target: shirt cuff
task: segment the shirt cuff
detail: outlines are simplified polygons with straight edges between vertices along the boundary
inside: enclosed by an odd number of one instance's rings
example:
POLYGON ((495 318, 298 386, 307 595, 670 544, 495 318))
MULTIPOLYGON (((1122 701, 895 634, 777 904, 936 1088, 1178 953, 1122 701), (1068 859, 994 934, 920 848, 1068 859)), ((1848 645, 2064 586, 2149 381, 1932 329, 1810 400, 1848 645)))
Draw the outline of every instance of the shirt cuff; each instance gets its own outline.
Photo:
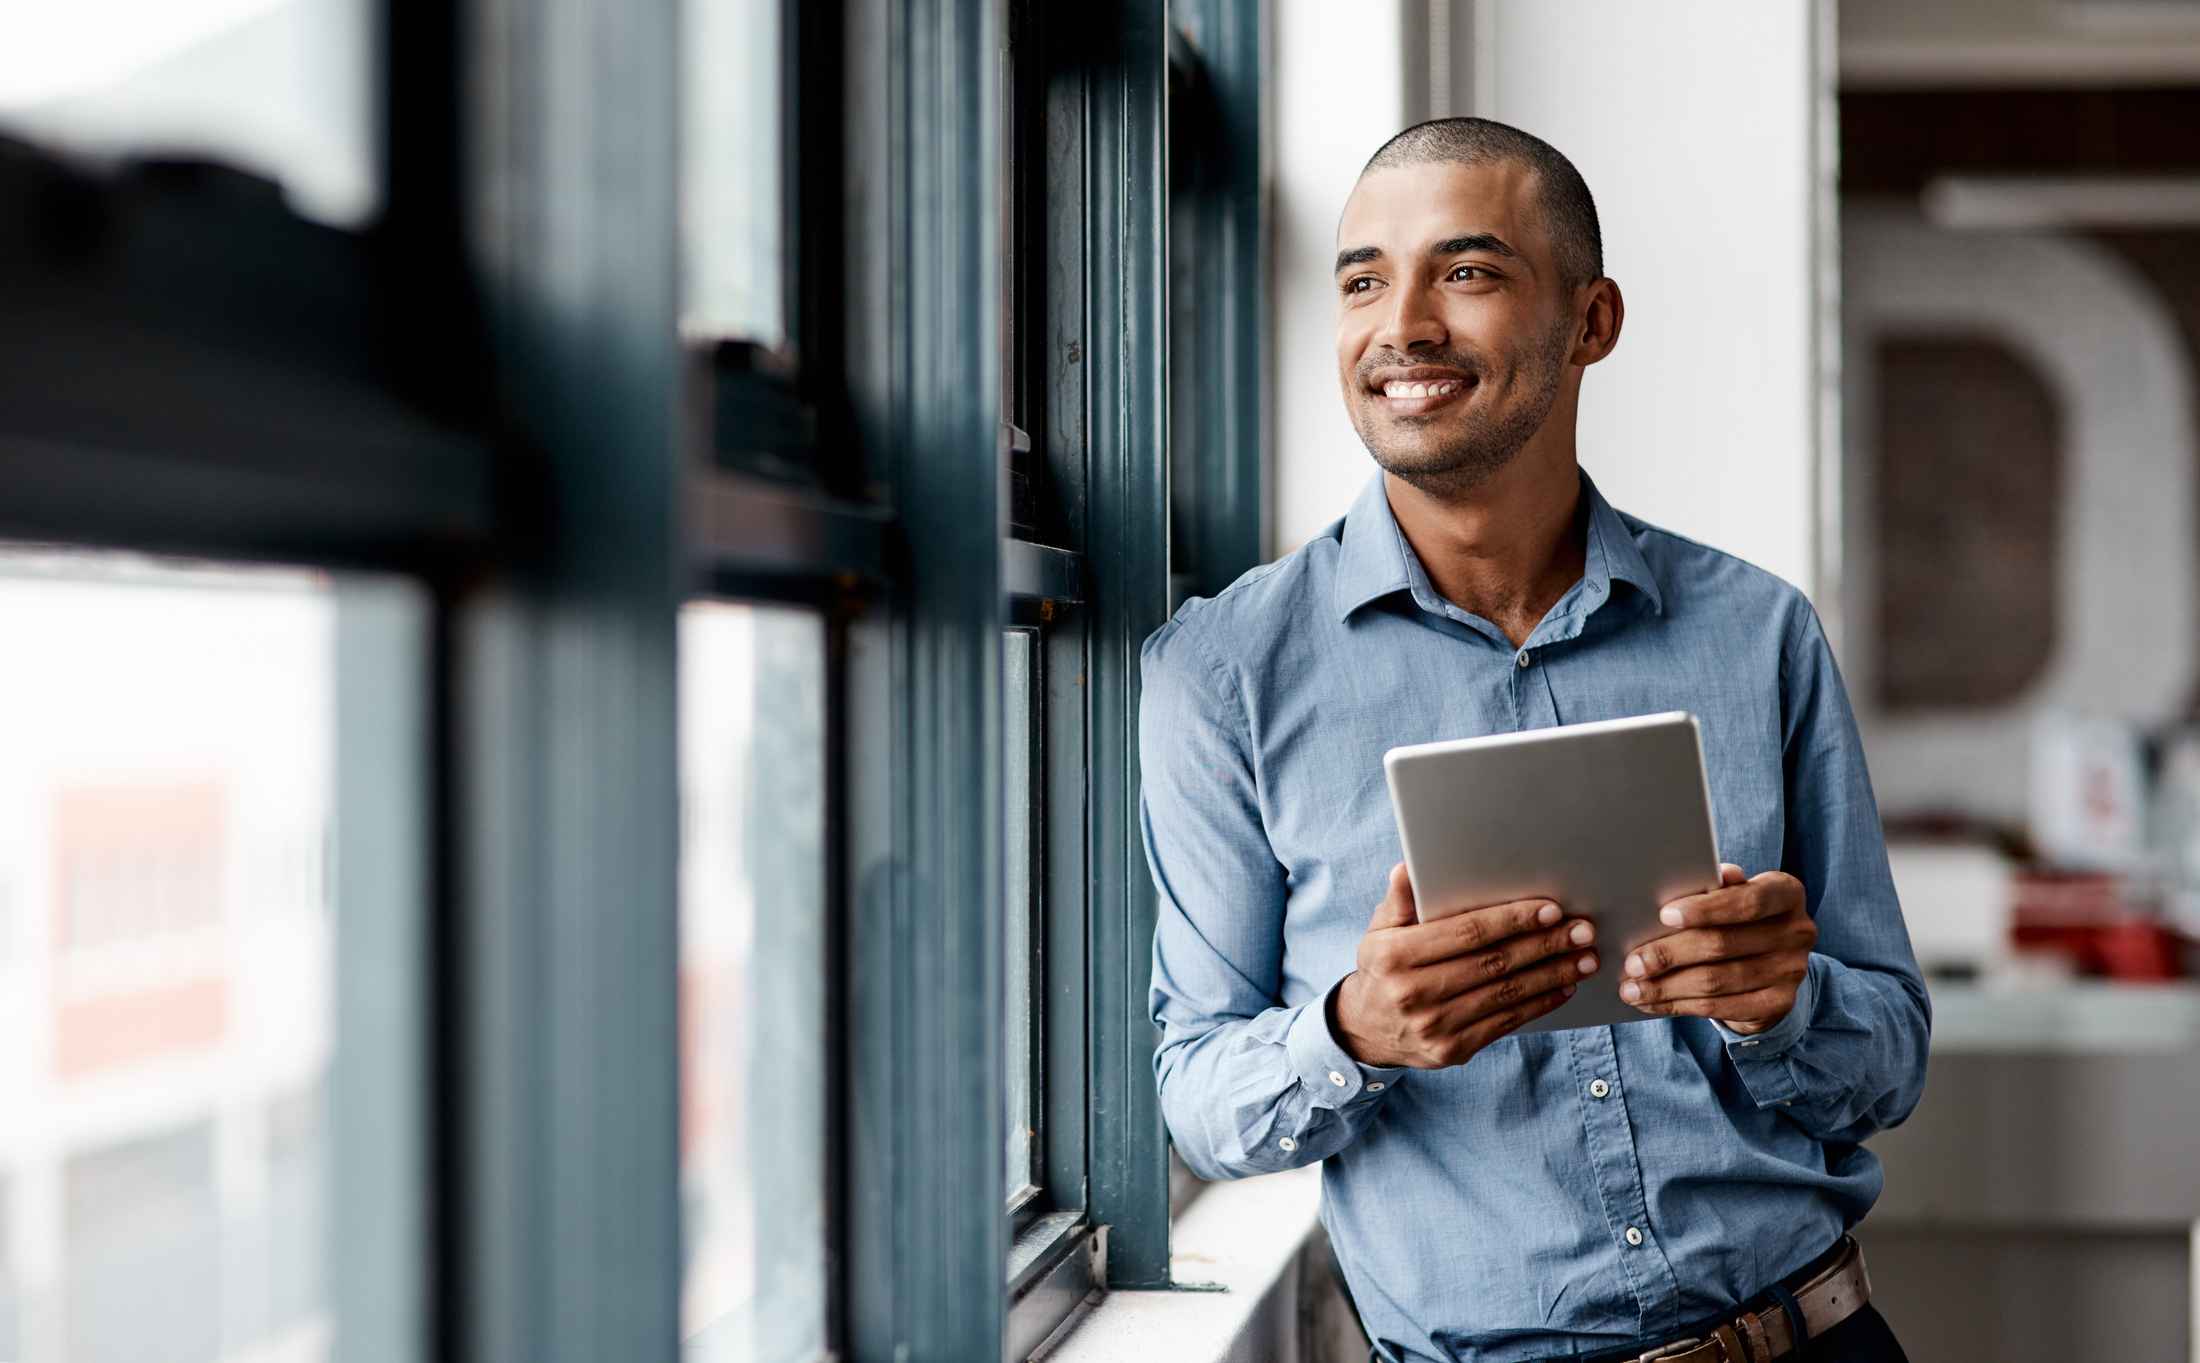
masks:
POLYGON ((1334 1109, 1358 1099, 1386 1092, 1406 1068, 1361 1065, 1344 1050, 1329 1028, 1327 993, 1303 1005, 1286 1034, 1285 1045, 1295 1077, 1309 1091, 1316 1106, 1334 1109))
POLYGON ((1762 1106, 1789 1106, 1800 1093, 1784 1057, 1808 1030, 1815 1009, 1819 969, 1818 958, 1813 954, 1805 976, 1798 986, 1795 1002, 1788 1014, 1770 1027, 1756 1034, 1743 1034, 1713 1020, 1751 1096, 1762 1106))

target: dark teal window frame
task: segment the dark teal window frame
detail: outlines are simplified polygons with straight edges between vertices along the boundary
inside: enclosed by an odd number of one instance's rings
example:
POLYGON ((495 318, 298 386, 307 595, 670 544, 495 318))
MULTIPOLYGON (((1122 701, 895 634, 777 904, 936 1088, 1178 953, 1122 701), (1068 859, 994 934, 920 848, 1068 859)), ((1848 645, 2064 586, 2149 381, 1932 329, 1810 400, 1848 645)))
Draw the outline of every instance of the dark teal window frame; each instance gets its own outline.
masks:
MULTIPOLYGON (((1033 267, 1040 420, 1023 433, 1044 516, 1011 524, 1014 432, 1003 433, 1000 0, 785 1, 790 340, 771 352, 733 342, 686 348, 678 338, 678 7, 675 0, 383 0, 387 212, 339 249, 366 349, 328 357, 391 421, 373 440, 306 421, 270 426, 279 381, 225 411, 168 412, 165 440, 71 439, 0 409, 0 536, 402 574, 428 586, 435 618, 418 680, 423 751, 402 769, 411 800, 372 806, 397 855, 377 902, 418 905, 426 1112, 412 1284, 340 1284, 347 1320, 401 1289, 425 1303, 418 1338, 346 1344, 365 1355, 551 1363, 676 1357, 679 1337, 675 623, 681 602, 704 596, 801 603, 826 619, 830 962, 832 1347, 846 1360, 970 1363, 1059 1322, 1088 1289, 1168 1286, 1168 1176, 1144 1003, 1154 908, 1137 823, 1138 648, 1171 607, 1171 554, 1202 588, 1258 556, 1259 292, 1258 21, 1220 0, 1176 6, 1218 104, 1220 181, 1177 186, 1199 206, 1171 214, 1171 11, 1163 0, 1046 7, 1033 267), (1001 628, 1036 618, 1046 625, 1045 1203, 1019 1228, 1002 1207, 1001 628), (1235 357, 1229 401, 1171 409, 1171 241, 1194 242, 1220 312, 1184 323, 1235 357)), ((244 276, 279 268, 208 231, 202 248, 244 276)))

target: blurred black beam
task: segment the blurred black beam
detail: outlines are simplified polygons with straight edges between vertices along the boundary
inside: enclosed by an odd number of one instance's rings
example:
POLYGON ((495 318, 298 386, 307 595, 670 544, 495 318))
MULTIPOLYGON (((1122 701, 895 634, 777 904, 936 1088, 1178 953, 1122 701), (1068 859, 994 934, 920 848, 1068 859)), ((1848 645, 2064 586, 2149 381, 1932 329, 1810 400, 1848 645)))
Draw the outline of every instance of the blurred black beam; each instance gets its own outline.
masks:
POLYGON ((691 474, 685 504, 691 550, 710 590, 737 594, 749 586, 768 596, 782 596, 788 579, 825 580, 847 589, 888 580, 887 538, 892 518, 880 507, 833 498, 824 494, 740 473, 711 470, 691 474))
MULTIPOLYGON (((377 250, 366 236, 298 218, 270 180, 217 163, 183 158, 136 159, 102 170, 26 142, 0 139, 0 199, 17 209, 0 221, 0 475, 0 536, 170 553, 427 572, 486 556, 499 529, 494 453, 478 422, 460 422, 396 380, 377 356, 377 250)), ((472 374, 461 350, 449 350, 446 363, 472 374)))
POLYGON ((177 443, 194 452, 188 457, 149 448, 118 448, 0 434, 0 539, 54 541, 143 552, 373 569, 407 569, 429 574, 459 570, 485 554, 492 533, 490 477, 483 451, 457 442, 424 440, 396 449, 369 436, 350 443, 322 435, 312 462, 260 431, 258 441, 218 442, 204 429, 177 443))
POLYGON ((1002 583, 1004 593, 1012 599, 1072 604, 1082 600, 1082 557, 1075 553, 1014 538, 1003 538, 1001 545, 1002 583))

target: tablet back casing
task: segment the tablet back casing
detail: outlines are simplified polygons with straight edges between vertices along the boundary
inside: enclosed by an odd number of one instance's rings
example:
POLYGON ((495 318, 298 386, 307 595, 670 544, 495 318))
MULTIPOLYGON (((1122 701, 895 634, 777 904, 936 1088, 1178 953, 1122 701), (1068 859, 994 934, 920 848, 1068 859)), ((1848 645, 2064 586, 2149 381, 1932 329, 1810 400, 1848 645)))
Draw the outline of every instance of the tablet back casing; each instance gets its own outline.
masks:
POLYGON ((1600 970, 1564 1005, 1519 1030, 1544 1031, 1648 1019, 1617 996, 1626 952, 1669 931, 1656 917, 1663 904, 1719 885, 1715 834, 1697 721, 1686 712, 1671 713, 1395 748, 1384 759, 1406 863, 1422 922, 1482 905, 1532 898, 1552 898, 1570 913, 1595 919, 1600 970))

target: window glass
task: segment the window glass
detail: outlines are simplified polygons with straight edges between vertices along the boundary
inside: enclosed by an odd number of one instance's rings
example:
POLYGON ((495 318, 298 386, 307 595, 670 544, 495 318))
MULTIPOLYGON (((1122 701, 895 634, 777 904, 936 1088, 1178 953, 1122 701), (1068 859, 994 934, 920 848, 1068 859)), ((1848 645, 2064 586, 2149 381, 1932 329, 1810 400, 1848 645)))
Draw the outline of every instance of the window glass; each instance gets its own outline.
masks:
POLYGON ((680 758, 682 801, 680 992, 684 1240, 683 1355, 691 1363, 809 1363, 825 1354, 827 1111, 830 1046, 826 998, 824 786, 824 635, 820 617, 795 609, 697 602, 683 610, 680 626, 680 758))
POLYGON ((683 68, 682 263, 684 273, 682 330, 692 338, 739 339, 774 348, 785 340, 782 240, 785 185, 783 170, 782 16, 779 0, 684 0, 681 11, 683 68))
POLYGON ((1036 1183, 1037 1115, 1035 1072, 1039 1018, 1036 999, 1034 852, 1037 830, 1034 728, 1037 712, 1037 632, 1013 628, 1004 634, 1005 712, 1003 722, 1006 769, 1003 800, 1006 819, 1004 888, 1006 987, 1005 1069, 1007 1084, 1006 1190, 1011 1203, 1026 1197, 1036 1183))
MULTIPOLYGON (((0 677, 0 956, 0 1282, 0 1356, 58 1363, 327 1358, 338 1336, 328 1270, 339 1227, 332 1216, 328 1097, 337 1049, 338 942, 330 860, 340 586, 318 573, 177 566, 120 555, 0 548, 0 632, 11 658, 0 677)), ((380 1110, 411 1111, 394 1093, 380 1110)), ((419 1074, 409 1054, 393 1072, 419 1074)))
POLYGON ((361 226, 378 208, 372 24, 376 8, 366 0, 71 0, 64 4, 12 6, 0 57, 0 134, 21 137, 49 148, 102 159, 126 153, 176 154, 219 160, 276 181, 300 214, 340 226, 361 226))

